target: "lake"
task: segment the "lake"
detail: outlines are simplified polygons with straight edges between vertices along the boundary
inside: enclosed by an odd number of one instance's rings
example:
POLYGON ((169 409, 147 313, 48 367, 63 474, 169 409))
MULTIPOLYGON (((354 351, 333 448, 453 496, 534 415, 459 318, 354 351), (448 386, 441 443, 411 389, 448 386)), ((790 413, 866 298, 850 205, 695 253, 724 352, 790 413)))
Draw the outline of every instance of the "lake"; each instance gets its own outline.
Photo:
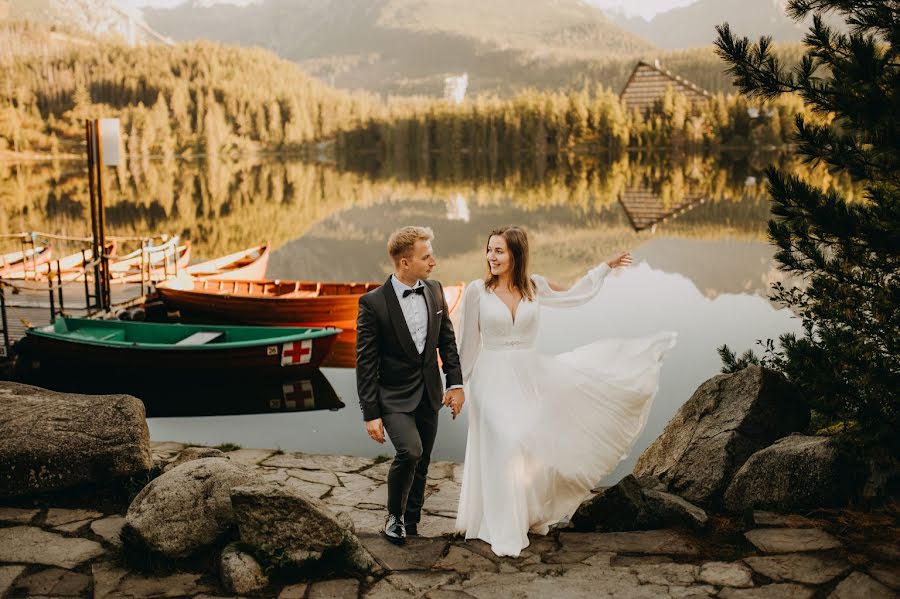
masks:
MULTIPOLYGON (((571 282, 618 250, 631 250, 636 263, 609 276, 599 296, 587 305, 572 310, 543 310, 538 349, 555 354, 601 338, 638 336, 665 329, 678 332, 678 342, 663 365, 659 390, 646 428, 628 459, 608 478, 613 480, 630 471, 640 452, 658 436, 668 420, 702 382, 720 371, 721 364, 715 348, 726 343, 735 351, 755 346, 755 341, 802 329, 797 318, 767 300, 768 287, 776 281, 789 282, 773 261, 773 247, 765 240, 769 207, 762 169, 772 162, 784 165, 783 157, 626 156, 617 160, 543 168, 541 178, 509 172, 495 178, 455 172, 449 175, 341 171, 333 165, 274 159, 219 164, 145 161, 110 171, 106 180, 109 234, 177 233, 194 243, 196 260, 216 256, 268 240, 275 246, 268 272, 270 278, 342 281, 384 281, 391 271, 385 245, 391 230, 410 223, 433 227, 438 265, 433 276, 447 284, 483 276, 486 233, 498 225, 525 225, 532 241, 533 271, 563 283, 571 282)), ((353 368, 328 367, 315 387, 317 394, 333 396, 316 411, 297 411, 309 386, 286 387, 276 380, 222 391, 212 383, 191 388, 191 397, 177 400, 178 410, 154 409, 160 395, 146 392, 151 438, 213 445, 228 442, 247 447, 279 447, 284 450, 373 456, 392 453, 392 447, 375 444, 365 433, 358 407, 353 368)), ((31 230, 80 235, 88 233, 85 175, 77 163, 7 166, 0 170, 0 198, 7 207, 0 233, 31 230)), ((467 413, 454 421, 444 410, 433 458, 462 461, 465 448, 467 413)))

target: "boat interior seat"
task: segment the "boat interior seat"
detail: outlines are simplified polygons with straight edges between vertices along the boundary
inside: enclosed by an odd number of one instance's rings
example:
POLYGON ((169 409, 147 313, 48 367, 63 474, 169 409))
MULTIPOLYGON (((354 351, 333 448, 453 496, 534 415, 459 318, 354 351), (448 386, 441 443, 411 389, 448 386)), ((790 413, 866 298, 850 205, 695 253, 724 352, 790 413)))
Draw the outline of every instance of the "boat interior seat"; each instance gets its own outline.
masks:
POLYGON ((69 333, 69 336, 79 338, 102 341, 126 341, 126 332, 122 329, 114 329, 99 327, 81 327, 69 333))
POLYGON ((314 290, 301 290, 294 288, 286 287, 288 288, 278 289, 274 296, 288 295, 293 298, 318 297, 318 291, 314 290))
POLYGON ((198 331, 186 337, 175 343, 175 345, 202 345, 216 341, 225 341, 225 331, 198 331))

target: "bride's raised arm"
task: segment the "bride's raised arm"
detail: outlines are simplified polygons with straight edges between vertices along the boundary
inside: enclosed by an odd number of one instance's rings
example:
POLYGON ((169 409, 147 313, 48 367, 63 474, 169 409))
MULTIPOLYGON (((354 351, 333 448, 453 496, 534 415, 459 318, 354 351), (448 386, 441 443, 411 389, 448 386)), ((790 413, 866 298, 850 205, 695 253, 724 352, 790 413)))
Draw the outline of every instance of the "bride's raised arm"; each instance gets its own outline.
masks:
POLYGON ((599 291, 605 278, 611 271, 613 266, 626 266, 631 263, 631 255, 624 251, 608 262, 604 262, 592 269, 568 289, 562 288, 552 284, 539 274, 533 276, 542 305, 559 308, 580 306, 592 299, 599 291))
POLYGON ((481 338, 479 321, 480 303, 480 296, 484 288, 484 282, 480 280, 475 280, 466 287, 463 299, 462 311, 459 334, 457 336, 462 374, 464 383, 468 382, 481 349, 481 338))

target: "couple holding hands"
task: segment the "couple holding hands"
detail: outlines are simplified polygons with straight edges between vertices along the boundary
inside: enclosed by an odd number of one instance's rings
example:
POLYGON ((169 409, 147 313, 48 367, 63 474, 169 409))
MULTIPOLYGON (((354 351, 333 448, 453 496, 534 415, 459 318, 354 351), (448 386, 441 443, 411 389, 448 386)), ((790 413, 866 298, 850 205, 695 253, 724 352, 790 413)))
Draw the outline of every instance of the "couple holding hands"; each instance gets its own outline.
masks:
POLYGON ((484 539, 497 555, 516 556, 529 544, 528 533, 546 534, 551 526, 569 518, 598 482, 624 458, 644 426, 657 389, 662 360, 675 343, 676 333, 665 331, 645 337, 601 340, 559 355, 539 353, 535 346, 541 309, 581 306, 596 296, 611 269, 631 265, 631 254, 624 252, 590 270, 571 287, 562 287, 530 271, 527 233, 517 226, 491 230, 485 245, 486 275, 468 284, 462 301, 459 331, 454 331, 441 283, 428 279, 435 265, 431 228, 406 226, 392 234, 387 246, 395 270, 385 284, 360 298, 357 325, 357 389, 368 435, 383 444, 386 432, 396 451, 388 476, 388 512, 382 534, 397 545, 416 534, 426 491, 426 480, 441 407, 449 406, 455 418, 465 407, 469 425, 456 529, 466 537, 484 539), (446 380, 446 393, 440 373, 438 353, 446 380))

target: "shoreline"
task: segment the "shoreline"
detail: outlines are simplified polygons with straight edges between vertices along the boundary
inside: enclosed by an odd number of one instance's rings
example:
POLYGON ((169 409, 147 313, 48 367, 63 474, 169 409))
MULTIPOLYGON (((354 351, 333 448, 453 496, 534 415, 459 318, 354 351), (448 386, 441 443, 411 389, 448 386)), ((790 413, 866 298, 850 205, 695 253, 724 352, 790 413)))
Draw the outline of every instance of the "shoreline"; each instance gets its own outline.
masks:
MULTIPOLYGON (((716 518, 708 530, 694 531, 678 528, 625 532, 574 532, 556 529, 545 536, 530 535, 531 545, 517 558, 498 558, 482 541, 467 541, 453 534, 462 470, 460 463, 442 461, 432 462, 419 537, 398 548, 381 539, 389 459, 223 446, 222 456, 209 447, 205 453, 252 467, 267 479, 295 487, 316 498, 336 513, 344 512, 353 522, 357 537, 379 566, 371 575, 318 570, 272 577, 269 585, 251 595, 287 599, 325 595, 368 598, 428 596, 483 597, 503 595, 577 597, 598 595, 672 597, 827 597, 890 597, 900 580, 900 554, 877 530, 891 513, 865 515, 847 509, 793 516, 754 511, 751 520, 716 518)), ((61 595, 83 597, 121 597, 230 595, 208 563, 138 571, 123 561, 119 536, 127 508, 93 505, 85 494, 62 492, 63 506, 46 496, 12 502, 0 500, 0 596, 61 595), (26 544, 40 542, 30 553, 26 544)), ((160 472, 190 445, 174 441, 150 442, 155 472, 160 472)))

